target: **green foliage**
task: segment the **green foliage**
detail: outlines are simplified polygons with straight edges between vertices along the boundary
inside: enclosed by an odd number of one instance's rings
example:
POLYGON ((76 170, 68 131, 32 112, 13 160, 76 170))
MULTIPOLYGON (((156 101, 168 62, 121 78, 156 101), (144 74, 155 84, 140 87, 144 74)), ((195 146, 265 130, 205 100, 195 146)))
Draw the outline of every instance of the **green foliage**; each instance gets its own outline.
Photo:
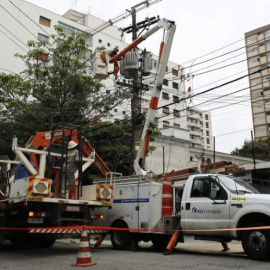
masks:
POLYGON ((268 138, 264 140, 260 139, 260 140, 253 141, 253 147, 252 146, 252 142, 249 142, 245 141, 243 146, 241 148, 237 148, 230 153, 233 155, 243 156, 246 157, 253 158, 253 150, 254 148, 254 154, 256 159, 266 160, 270 160, 270 137, 268 137, 268 138))
POLYGON ((84 129, 95 119, 99 119, 104 116, 109 117, 111 110, 125 99, 129 97, 130 92, 123 88, 119 89, 108 95, 105 88, 100 82, 93 79, 89 74, 90 69, 89 60, 89 49, 86 41, 88 37, 88 33, 74 34, 70 36, 66 36, 60 26, 55 26, 56 34, 51 36, 51 43, 45 42, 29 41, 28 44, 30 51, 25 55, 18 54, 15 56, 21 58, 27 68, 19 75, 12 75, 0 74, 0 116, 1 124, 0 131, 1 135, 0 144, 0 153, 5 154, 11 147, 11 142, 13 135, 17 135, 20 145, 24 145, 31 135, 33 135, 37 130, 42 131, 49 130, 59 122, 66 122, 79 125, 84 129))
POLYGON ((111 171, 115 171, 123 173, 124 175, 128 175, 131 172, 129 171, 131 159, 131 128, 132 130, 130 119, 126 118, 126 119, 112 123, 108 122, 99 123, 95 125, 89 127, 85 134, 85 135, 91 143, 98 153, 103 159, 111 171))

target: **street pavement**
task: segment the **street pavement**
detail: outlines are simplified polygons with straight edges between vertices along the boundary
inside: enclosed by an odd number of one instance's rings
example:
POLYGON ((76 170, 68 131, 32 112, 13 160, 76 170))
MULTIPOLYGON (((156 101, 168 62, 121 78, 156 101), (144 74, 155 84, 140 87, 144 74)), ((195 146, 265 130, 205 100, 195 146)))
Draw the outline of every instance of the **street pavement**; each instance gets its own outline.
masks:
MULTIPOLYGON (((229 243, 229 252, 222 252, 222 246, 220 243, 203 241, 195 241, 191 238, 187 238, 186 243, 178 243, 172 254, 167 256, 153 249, 150 242, 146 243, 140 242, 137 251, 131 249, 122 251, 114 250, 109 240, 105 240, 99 248, 94 249, 95 240, 91 239, 91 261, 96 262, 96 265, 88 266, 92 269, 101 270, 166 270, 172 269, 191 270, 230 270, 234 269, 241 270, 268 270, 270 267, 270 261, 266 262, 255 261, 248 258, 244 253, 240 243, 235 241, 229 243)), ((54 246, 48 249, 35 249, 31 248, 17 249, 12 247, 8 241, 0 247, 0 269, 3 270, 49 270, 56 270, 73 269, 78 257, 78 250, 80 239, 65 239, 56 241, 54 246)))

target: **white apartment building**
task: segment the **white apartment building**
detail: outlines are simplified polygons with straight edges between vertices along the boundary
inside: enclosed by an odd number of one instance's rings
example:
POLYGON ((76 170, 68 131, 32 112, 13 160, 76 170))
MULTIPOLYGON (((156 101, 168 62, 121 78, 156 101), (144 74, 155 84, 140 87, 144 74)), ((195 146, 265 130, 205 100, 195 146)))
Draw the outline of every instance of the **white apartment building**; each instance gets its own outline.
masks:
MULTIPOLYGON (((54 25, 61 25, 65 30, 66 34, 86 31, 90 33, 107 22, 89 14, 84 14, 71 10, 67 12, 62 16, 23 0, 12 0, 14 6, 8 1, 1 2, 0 13, 0 32, 2 49, 0 53, 0 72, 20 74, 25 68, 23 61, 19 58, 14 57, 15 53, 26 54, 29 49, 26 43, 30 40, 43 40, 50 41, 50 35, 55 34, 54 25)), ((187 102, 180 100, 187 97, 184 77, 184 69, 177 64, 169 61, 164 82, 164 86, 160 98, 159 107, 156 119, 163 136, 167 137, 167 144, 171 138, 185 141, 185 147, 192 147, 198 149, 205 149, 210 150, 214 147, 212 141, 211 114, 192 107, 187 109, 187 102), (172 103, 175 104, 165 106, 172 103)), ((87 42, 90 47, 89 58, 97 47, 104 46, 108 51, 118 46, 120 50, 127 46, 124 36, 117 26, 112 25, 93 35, 89 35, 87 42)), ((112 111, 113 117, 119 119, 123 118, 125 114, 131 114, 130 101, 124 101, 112 111)), ((115 90, 115 83, 112 77, 102 81, 105 86, 103 91, 109 93, 115 90)), ((142 96, 142 107, 147 110, 151 94, 151 87, 149 91, 145 91, 142 96)), ((151 82, 150 78, 155 75, 156 56, 153 56, 153 74, 148 78, 144 78, 144 83, 151 82)), ((186 157, 188 163, 190 159, 189 153, 186 157)), ((188 164, 183 161, 183 167, 188 164)))

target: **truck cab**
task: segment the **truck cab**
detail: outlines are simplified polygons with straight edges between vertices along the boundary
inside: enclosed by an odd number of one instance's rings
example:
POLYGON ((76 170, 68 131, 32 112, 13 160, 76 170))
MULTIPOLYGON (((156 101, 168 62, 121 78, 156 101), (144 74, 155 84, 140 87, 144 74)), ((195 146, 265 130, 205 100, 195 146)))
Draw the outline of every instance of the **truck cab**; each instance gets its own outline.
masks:
POLYGON ((264 258, 270 254, 270 235, 269 230, 261 230, 259 227, 270 225, 270 195, 266 194, 262 194, 249 184, 238 178, 226 175, 206 174, 200 174, 196 175, 191 175, 186 182, 181 203, 181 226, 183 234, 194 235, 196 239, 201 239, 223 241, 229 241, 233 239, 240 240, 246 253, 253 258, 260 259, 264 258), (255 230, 242 229, 255 226, 255 230))

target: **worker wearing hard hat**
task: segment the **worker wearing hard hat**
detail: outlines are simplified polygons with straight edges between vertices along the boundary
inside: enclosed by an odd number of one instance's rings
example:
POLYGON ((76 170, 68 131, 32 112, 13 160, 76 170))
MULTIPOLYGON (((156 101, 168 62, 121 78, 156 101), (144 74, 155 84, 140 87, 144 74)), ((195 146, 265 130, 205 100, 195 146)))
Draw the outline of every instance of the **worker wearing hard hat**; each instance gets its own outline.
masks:
POLYGON ((68 150, 66 159, 64 160, 62 176, 62 191, 63 193, 66 187, 66 190, 68 193, 75 184, 75 172, 76 172, 78 168, 79 158, 79 152, 77 148, 77 143, 73 141, 70 141, 68 144, 68 150))

